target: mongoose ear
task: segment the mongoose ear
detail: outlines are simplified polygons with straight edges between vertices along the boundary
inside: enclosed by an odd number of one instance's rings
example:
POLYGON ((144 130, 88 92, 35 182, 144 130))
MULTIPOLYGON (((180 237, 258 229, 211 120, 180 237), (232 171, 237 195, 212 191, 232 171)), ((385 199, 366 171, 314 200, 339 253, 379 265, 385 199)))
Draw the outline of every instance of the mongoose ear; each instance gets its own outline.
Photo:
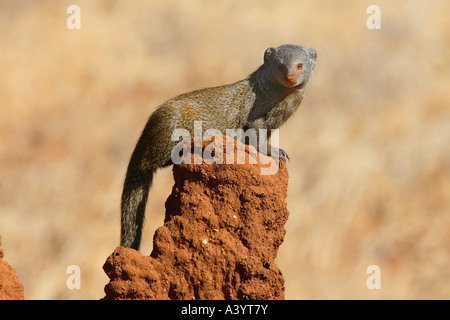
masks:
POLYGON ((267 49, 266 50, 264 56, 264 64, 267 64, 272 58, 276 50, 277 49, 272 47, 267 49))
POLYGON ((317 52, 315 51, 316 50, 310 47, 306 47, 308 48, 305 48, 309 54, 310 58, 314 60, 317 60, 317 52))

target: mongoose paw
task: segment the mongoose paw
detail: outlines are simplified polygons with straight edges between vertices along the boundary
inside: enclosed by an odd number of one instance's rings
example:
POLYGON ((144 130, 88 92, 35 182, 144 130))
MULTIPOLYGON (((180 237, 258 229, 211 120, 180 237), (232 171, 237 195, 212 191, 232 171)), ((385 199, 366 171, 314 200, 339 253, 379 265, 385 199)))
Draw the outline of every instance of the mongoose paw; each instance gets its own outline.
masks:
POLYGON ((284 150, 280 149, 279 150, 279 158, 284 161, 285 164, 288 161, 286 160, 290 160, 289 156, 284 150))
POLYGON ((287 159, 288 161, 290 159, 288 155, 284 150, 272 147, 271 156, 278 164, 280 159, 283 160, 284 163, 287 163, 287 159))

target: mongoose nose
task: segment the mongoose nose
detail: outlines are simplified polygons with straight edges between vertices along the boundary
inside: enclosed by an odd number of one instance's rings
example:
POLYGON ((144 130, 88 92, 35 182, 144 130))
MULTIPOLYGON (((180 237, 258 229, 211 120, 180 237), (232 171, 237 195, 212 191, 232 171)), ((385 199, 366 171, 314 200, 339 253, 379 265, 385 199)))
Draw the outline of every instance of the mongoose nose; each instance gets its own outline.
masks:
POLYGON ((295 80, 295 76, 291 75, 289 75, 286 77, 289 82, 293 83, 295 80))

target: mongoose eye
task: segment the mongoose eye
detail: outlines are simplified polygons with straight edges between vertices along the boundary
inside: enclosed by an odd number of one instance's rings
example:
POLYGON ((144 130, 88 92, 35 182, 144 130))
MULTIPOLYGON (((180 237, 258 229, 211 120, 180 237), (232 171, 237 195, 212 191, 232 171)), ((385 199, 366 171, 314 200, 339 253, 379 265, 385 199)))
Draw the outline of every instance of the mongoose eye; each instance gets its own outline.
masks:
POLYGON ((303 63, 298 63, 296 66, 296 70, 299 71, 301 71, 303 68, 303 63))
POLYGON ((277 68, 279 71, 283 71, 284 69, 284 68, 283 64, 279 63, 281 64, 278 64, 277 68))

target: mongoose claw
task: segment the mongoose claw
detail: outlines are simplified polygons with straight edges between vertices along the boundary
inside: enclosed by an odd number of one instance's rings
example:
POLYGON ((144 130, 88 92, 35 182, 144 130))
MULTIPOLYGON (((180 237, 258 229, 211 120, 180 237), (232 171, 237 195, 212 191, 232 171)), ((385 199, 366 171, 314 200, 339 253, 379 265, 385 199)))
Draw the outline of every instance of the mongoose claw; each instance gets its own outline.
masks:
POLYGON ((272 151, 270 154, 270 155, 278 164, 280 159, 284 161, 285 164, 289 159, 290 159, 288 155, 284 150, 272 147, 272 151))
POLYGON ((290 160, 289 156, 284 150, 280 149, 279 150, 279 158, 284 161, 285 164, 288 161, 286 160, 290 160))

